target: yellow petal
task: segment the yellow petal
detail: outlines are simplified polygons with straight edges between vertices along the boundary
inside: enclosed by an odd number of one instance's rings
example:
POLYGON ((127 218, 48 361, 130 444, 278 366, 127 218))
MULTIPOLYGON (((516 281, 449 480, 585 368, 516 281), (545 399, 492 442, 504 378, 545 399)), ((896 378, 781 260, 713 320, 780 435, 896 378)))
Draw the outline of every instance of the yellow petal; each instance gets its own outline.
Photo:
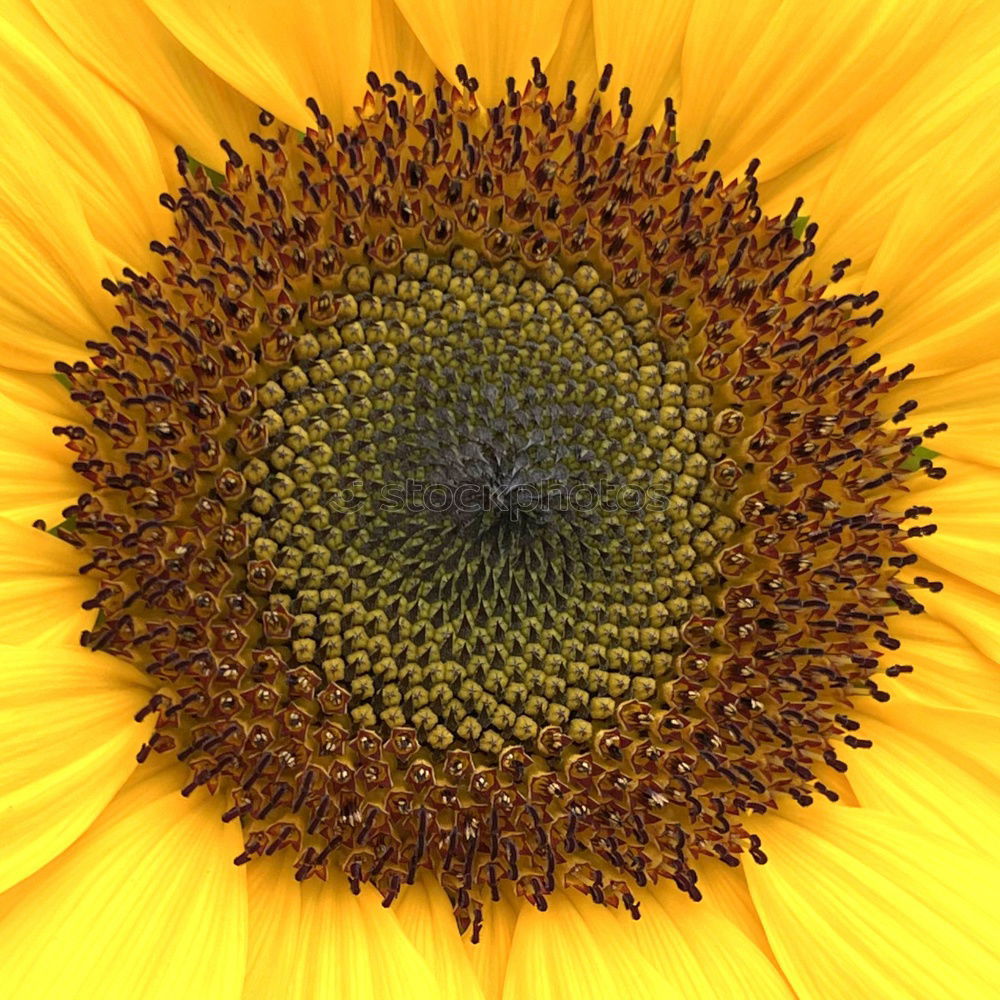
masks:
POLYGON ((403 932, 394 910, 382 907, 380 894, 366 885, 359 896, 352 895, 343 872, 332 871, 327 882, 314 879, 298 884, 288 856, 253 860, 247 867, 250 925, 247 973, 243 1000, 325 1000, 336 997, 349 997, 353 1000, 417 1000, 464 995, 443 992, 426 962, 403 932))
POLYGON ((6 397, 13 403, 27 407, 57 418, 56 422, 63 424, 78 422, 85 411, 76 403, 71 400, 69 391, 52 370, 42 373, 27 372, 0 367, 0 395, 6 397))
POLYGON ((594 0, 593 17, 597 65, 599 70, 610 63, 613 67, 610 105, 617 109, 617 94, 624 85, 630 88, 633 119, 639 130, 649 122, 660 128, 663 121, 665 97, 672 97, 676 103, 679 97, 681 54, 692 6, 691 0, 651 5, 640 0, 627 0, 615 3, 610 0, 594 0))
POLYGON ((160 130, 169 149, 180 143, 200 161, 220 169, 226 157, 219 145, 220 138, 229 138, 238 149, 256 123, 257 107, 209 69, 179 42, 140 0, 104 0, 99 19, 85 6, 71 0, 34 0, 37 9, 75 57, 108 82, 133 103, 160 130))
POLYGON ((107 270, 104 255, 90 228, 75 187, 67 181, 66 166, 23 120, 13 116, 3 121, 5 140, 0 146, 0 203, 5 207, 0 219, 0 268, 4 275, 0 297, 0 348, 6 367, 33 372, 51 372, 55 359, 77 360, 84 354, 83 343, 89 339, 102 339, 115 314, 111 298, 99 285, 107 270))
MULTIPOLYGON (((821 224, 821 240, 824 229, 821 215, 815 211, 816 198, 828 185, 828 180, 835 167, 846 140, 841 139, 795 164, 776 176, 764 180, 759 187, 759 201, 766 215, 785 215, 797 197, 804 197, 808 216, 821 224)), ((830 270, 826 257, 819 263, 811 259, 808 264, 819 280, 826 280, 830 270)), ((846 294, 846 281, 836 287, 839 294, 846 294)), ((859 268, 851 268, 851 277, 857 276, 859 268)), ((833 261, 842 259, 846 254, 829 259, 833 261)))
POLYGON ((487 902, 484 911, 484 922, 478 944, 472 944, 468 934, 462 940, 470 963, 482 988, 485 1000, 502 1000, 512 941, 520 908, 527 904, 502 894, 501 900, 495 903, 487 902))
MULTIPOLYGON (((157 200, 166 185, 152 141, 140 114, 120 94, 79 64, 25 0, 6 3, 0 30, 0 117, 5 123, 14 118, 24 122, 55 156, 52 167, 61 182, 76 194, 94 238, 118 256, 143 269, 150 239, 162 234, 171 221, 157 200)), ((19 169, 32 179, 45 165, 22 160, 19 169)), ((61 226, 59 217, 51 214, 46 223, 51 227, 61 226)))
MULTIPOLYGON (((855 133, 848 138, 821 193, 806 206, 820 226, 818 249, 812 265, 825 276, 833 262, 850 256, 855 270, 868 268, 902 203, 913 187, 923 187, 929 175, 948 175, 964 155, 956 138, 968 125, 992 117, 998 72, 997 52, 1000 45, 1000 17, 994 5, 980 4, 966 8, 957 26, 892 98, 867 116, 855 133)), ((941 222, 948 226, 952 221, 942 214, 941 222)))
POLYGON ((571 0, 554 0, 541 4, 528 0, 478 0, 473 11, 461 0, 397 0, 399 8, 433 61, 447 78, 455 80, 455 67, 464 63, 470 75, 479 79, 479 101, 492 105, 506 93, 505 79, 514 76, 520 91, 532 72, 531 59, 536 56, 546 66, 555 52, 571 0))
POLYGON ((869 268, 867 282, 880 292, 879 303, 886 315, 873 331, 871 343, 894 368, 912 361, 920 378, 952 372, 996 358, 1000 353, 995 332, 1000 306, 1000 271, 992 243, 1000 218, 996 194, 1000 186, 1000 148, 995 120, 993 115, 975 118, 957 132, 942 152, 948 158, 940 169, 927 169, 901 205, 869 268))
MULTIPOLYGON (((984 711, 937 707, 900 697, 894 697, 887 705, 870 701, 861 707, 864 717, 877 719, 924 743, 931 753, 939 753, 956 763, 977 780, 995 788, 1000 784, 1000 731, 995 714, 984 711)), ((865 751, 858 751, 848 762, 854 759, 863 761, 865 751)))
POLYGON ((423 86, 428 86, 433 82, 435 70, 434 65, 420 41, 412 30, 393 0, 372 0, 372 40, 371 67, 383 82, 393 82, 395 71, 400 70, 423 86))
POLYGON ((363 886, 360 895, 353 896, 343 874, 335 871, 327 883, 312 878, 302 884, 299 949, 290 1000, 328 1000, 333 997, 348 997, 357 1000, 435 1000, 444 994, 427 965, 404 934, 394 914, 382 906, 380 894, 369 886, 363 886))
POLYGON ((299 129, 315 123, 304 103, 309 96, 318 100, 324 112, 336 123, 351 115, 365 89, 365 76, 371 68, 371 0, 313 0, 290 6, 280 0, 245 0, 237 8, 220 0, 150 0, 149 7, 182 45, 241 94, 299 129))
POLYGON ((858 997, 983 997, 991 995, 1000 977, 996 946, 998 872, 995 864, 981 855, 915 830, 911 821, 866 809, 825 808, 818 804, 799 812, 801 823, 774 817, 757 825, 769 860, 765 866, 747 866, 750 890, 781 967, 798 995, 830 1000, 854 1000, 858 997))
POLYGON ((890 706, 893 710, 900 700, 932 707, 954 708, 991 713, 1000 718, 1000 687, 997 664, 974 648, 958 630, 929 613, 917 616, 899 615, 891 623, 891 634, 903 643, 894 660, 914 666, 914 671, 885 686, 892 696, 890 706))
POLYGON ((698 866, 698 886, 713 910, 739 929, 765 956, 774 961, 764 930, 749 893, 743 868, 733 869, 711 858, 698 866))
POLYGON ((93 596, 95 586, 77 571, 82 557, 73 547, 49 534, 0 517, 0 609, 0 643, 29 646, 71 645, 79 639, 80 632, 92 625, 96 613, 82 608, 81 603, 93 596))
POLYGON ((15 514, 25 525, 42 519, 50 526, 62 523, 62 509, 76 500, 84 481, 70 468, 75 454, 66 448, 66 438, 57 438, 52 432, 53 426, 77 423, 84 411, 69 398, 69 391, 57 382, 52 373, 41 375, 0 368, 0 407, 7 417, 0 426, 0 454, 7 453, 6 466, 11 470, 0 485, 0 514, 15 514))
POLYGON ((886 705, 867 698, 859 702, 859 710, 921 741, 932 753, 939 753, 991 788, 1000 786, 1000 669, 989 653, 996 613, 991 607, 997 598, 937 569, 931 575, 947 581, 945 591, 933 597, 930 613, 917 616, 901 615, 892 621, 891 633, 903 643, 887 662, 913 665, 914 671, 879 684, 892 696, 886 705), (946 592, 950 592, 947 607, 940 606, 946 592), (977 639, 986 652, 974 645, 977 639))
POLYGON ((919 424, 919 429, 942 422, 948 423, 948 431, 929 444, 947 456, 995 467, 1000 466, 1000 450, 995 446, 1000 437, 1000 402, 996 389, 1000 382, 1000 358, 978 364, 971 364, 934 377, 907 379, 892 396, 889 405, 912 398, 918 401, 919 407, 915 415, 915 425, 919 424))
POLYGON ((645 959, 637 938, 603 907, 583 899, 585 910, 579 909, 575 897, 584 898, 575 890, 562 890, 548 897, 548 909, 544 913, 529 905, 524 905, 519 914, 513 938, 504 989, 503 1000, 563 1000, 568 997, 578 1000, 606 1000, 610 997, 650 997, 669 994, 659 974, 645 959))
POLYGON ((942 591, 927 597, 925 603, 930 614, 956 629, 980 652, 995 662, 1000 662, 1000 635, 995 625, 1000 618, 1000 597, 937 565, 928 562, 920 566, 920 572, 929 578, 945 584, 942 591))
POLYGON ((4 849, 0 854, 0 892, 15 884, 61 853, 92 823, 136 766, 135 755, 150 725, 138 726, 132 718, 151 694, 135 670, 117 659, 65 645, 41 649, 3 644, 0 648, 0 760, 0 814, 4 819, 4 849))
POLYGON ((9 1000, 36 1000, 40 997, 100 997, 110 1000, 177 1000, 240 1000, 245 967, 247 928, 246 873, 231 862, 242 846, 238 825, 219 822, 219 800, 200 791, 190 800, 178 794, 188 772, 178 765, 156 761, 136 768, 133 776, 87 832, 65 852, 40 871, 0 897, 0 979, 9 1000))
POLYGON ((791 1000, 793 994, 773 963, 737 923, 732 922, 710 894, 696 904, 669 883, 641 894, 641 919, 625 924, 625 915, 620 916, 621 934, 635 936, 642 953, 658 971, 663 987, 675 996, 699 1000, 791 1000))
POLYGON ((74 454, 65 447, 66 438, 55 437, 51 429, 61 422, 59 418, 24 404, 17 404, 0 392, 0 514, 24 525, 29 525, 42 518, 50 528, 64 521, 62 511, 79 497, 81 481, 71 468, 74 454))
POLYGON ((900 87, 948 36, 960 14, 960 7, 942 2, 923 4, 916 8, 890 1, 825 4, 776 4, 771 0, 736 0, 696 4, 687 28, 683 53, 678 127, 685 146, 695 147, 706 137, 712 140, 713 162, 724 172, 740 171, 753 156, 763 160, 758 175, 763 181, 828 147, 851 132, 900 87))
MULTIPOLYGON (((914 502, 932 507, 933 513, 921 519, 921 523, 935 523, 939 528, 933 535, 910 539, 907 545, 919 555, 975 584, 1000 595, 1000 523, 997 519, 997 499, 1000 494, 1000 470, 950 458, 944 462, 949 472, 943 481, 928 480, 933 485, 912 499, 898 498, 891 505, 899 512, 914 502)), ((933 606, 936 598, 925 591, 923 603, 933 606)))
POLYGON ((443 995, 479 1000, 484 1000, 484 994, 469 959, 463 940, 459 935, 452 906, 440 885, 428 875, 423 875, 414 885, 406 887, 397 903, 392 904, 401 929, 425 961, 434 976, 443 995))
POLYGON ((590 0, 571 0, 558 44, 554 54, 544 67, 555 99, 563 99, 568 81, 574 81, 582 105, 597 86, 600 68, 596 58, 593 11, 590 0))
POLYGON ((301 901, 300 884, 294 880, 293 871, 286 857, 263 857, 246 866, 249 915, 249 932, 246 980, 242 1000, 275 1000, 289 996, 288 988, 294 977, 296 963, 299 959, 299 933, 301 901))
POLYGON ((839 755, 848 762, 851 786, 863 807, 870 807, 910 820, 917 829, 952 838, 987 852, 997 852, 997 836, 1000 832, 1000 800, 994 788, 964 767, 962 762, 920 734, 914 735, 892 724, 893 714, 890 709, 881 719, 862 712, 857 716, 862 725, 861 736, 874 741, 874 746, 861 752, 844 751, 839 755))

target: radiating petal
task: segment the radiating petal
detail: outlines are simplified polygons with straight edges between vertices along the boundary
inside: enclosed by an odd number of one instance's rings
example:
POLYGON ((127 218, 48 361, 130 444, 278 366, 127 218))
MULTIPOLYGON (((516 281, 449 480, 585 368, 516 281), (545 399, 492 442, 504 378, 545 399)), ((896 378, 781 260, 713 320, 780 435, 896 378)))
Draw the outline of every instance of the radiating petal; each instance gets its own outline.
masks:
POLYGON ((323 110, 335 123, 349 118, 364 91, 371 58, 372 21, 370 0, 309 0, 290 6, 281 0, 247 0, 236 7, 219 0, 148 0, 149 7, 185 48, 246 97, 299 129, 315 123, 303 102, 310 96, 318 100, 323 110))
POLYGON ((186 769, 152 762, 141 767, 91 827, 74 845, 36 874, 0 897, 0 932, 6 945, 0 952, 0 979, 9 1000, 36 1000, 40 997, 164 1000, 239 1000, 245 968, 247 923, 245 871, 231 864, 240 847, 239 825, 219 822, 219 801, 200 791, 191 799, 182 798, 178 790, 185 782, 186 769))
POLYGON ((0 395, 7 397, 12 403, 30 408, 56 417, 58 423, 65 424, 74 422, 85 412, 80 405, 71 400, 69 391, 53 370, 42 373, 27 372, 0 366, 0 395))
MULTIPOLYGON (((5 124, 13 118, 23 122, 54 154, 52 164, 21 159, 19 167, 31 182, 40 171, 51 170, 56 180, 75 194, 95 240, 136 267, 144 267, 150 242, 170 221, 157 199, 166 186, 153 143, 141 115, 127 100, 74 59, 69 51, 25 0, 6 2, 0 28, 0 118, 5 124)), ((63 223, 58 215, 49 215, 47 226, 57 228, 63 223)), ((95 284, 92 293, 106 296, 95 284)))
POLYGON ((0 892, 32 874, 68 847, 91 824, 136 767, 135 755, 149 727, 135 724, 133 717, 151 693, 136 670, 117 659, 64 644, 43 649, 4 644, 0 648, 0 814, 4 818, 3 850, 0 854, 0 892))
POLYGON ((536 56, 546 66, 555 52, 571 0, 555 0, 542 4, 528 0, 478 0, 473 13, 463 0, 396 0, 399 8, 431 58, 446 77, 455 81, 455 68, 461 62, 479 82, 478 98, 488 104, 494 103, 506 92, 505 79, 512 75, 517 82, 519 91, 531 72, 531 59, 536 56))
POLYGON ((1000 466, 1000 449, 996 445, 1000 437, 1000 402, 996 389, 1000 383, 1000 358, 976 364, 971 363, 948 373, 926 378, 907 379, 892 396, 893 403, 913 398, 920 404, 914 418, 920 429, 942 422, 948 423, 948 432, 927 443, 947 456, 994 467, 1000 466))
POLYGON ((863 807, 869 807, 909 819, 917 829, 952 838, 987 852, 997 852, 1000 829, 1000 799, 994 787, 970 771, 962 761, 923 734, 912 734, 891 723, 895 715, 890 711, 879 719, 861 711, 856 718, 863 724, 860 734, 875 744, 862 753, 842 752, 840 756, 848 761, 851 786, 863 807))
POLYGON ((61 422, 59 417, 36 409, 25 403, 16 403, 0 391, 0 515, 27 526, 42 518, 50 528, 64 521, 62 510, 77 500, 82 482, 70 467, 74 456, 66 447, 66 439, 53 435, 52 428, 61 422))
MULTIPOLYGON (((805 199, 806 207, 803 213, 819 223, 821 228, 821 239, 824 228, 823 219, 814 209, 816 196, 828 186, 828 180, 835 167, 839 154, 847 139, 841 139, 795 164, 776 176, 766 179, 759 187, 759 201, 766 215, 785 215, 797 197, 805 199)), ((829 272, 825 259, 818 264, 811 259, 809 265, 819 278, 827 279, 829 272)), ((836 261, 844 258, 844 254, 829 259, 836 261)), ((856 270, 851 271, 852 276, 856 274, 856 270)))
POLYGON ((522 906, 514 933, 503 994, 504 1000, 564 1000, 567 996, 579 1000, 606 1000, 610 997, 652 997, 669 993, 659 974, 646 960, 636 937, 628 933, 605 908, 584 900, 586 912, 577 908, 575 889, 557 892, 548 898, 548 910, 543 913, 529 905, 522 906))
POLYGON ((879 685, 891 695, 887 704, 865 698, 858 703, 856 710, 866 718, 874 718, 924 742, 932 750, 942 753, 979 777, 1000 782, 1000 703, 1000 667, 973 647, 966 638, 950 626, 927 615, 916 618, 907 617, 907 627, 892 630, 902 641, 902 647, 892 655, 892 661, 909 663, 915 670, 892 680, 881 678, 879 685))
POLYGON ((913 7, 886 0, 874 3, 806 4, 776 4, 771 0, 732 0, 728 2, 697 3, 688 23, 682 58, 679 129, 685 147, 694 147, 705 137, 712 139, 713 163, 725 172, 737 172, 755 155, 763 161, 757 175, 764 181, 847 136, 921 67, 932 52, 948 40, 962 7, 938 1, 913 7))
POLYGON ((35 6, 74 56, 118 90, 159 129, 168 148, 180 143, 201 162, 220 169, 226 158, 218 143, 221 137, 229 138, 238 148, 256 122, 257 107, 209 69, 178 41, 140 0, 103 0, 98 19, 87 6, 73 0, 33 0, 35 6))
POLYGON ((834 1000, 868 997, 975 997, 991 995, 1000 975, 996 946, 998 870, 988 857, 915 830, 912 821, 871 810, 816 806, 798 812, 801 823, 775 817, 758 824, 769 861, 765 866, 747 866, 747 876, 753 898, 782 969, 799 995, 834 1000))
POLYGON ((82 608, 81 603, 94 595, 94 585, 79 573, 80 555, 74 548, 54 536, 0 517, 0 628, 0 643, 30 646, 70 645, 79 640, 80 631, 92 625, 96 613, 82 608))
MULTIPOLYGON (((468 995, 443 991, 425 960, 404 933, 393 909, 383 908, 378 892, 366 885, 359 896, 353 896, 342 872, 332 871, 327 883, 314 878, 298 884, 287 856, 254 860, 247 866, 250 924, 247 976, 242 1000, 329 1000, 340 996, 358 1000, 415 1000, 468 995)), ((459 942, 454 926, 449 931, 459 942)))
MULTIPOLYGON (((710 901, 712 910, 735 926, 766 956, 773 962, 773 956, 764 930, 749 893, 743 868, 733 869, 711 858, 698 865, 699 885, 705 899, 710 901)), ((667 886, 671 891, 675 891, 672 886, 667 886)))
POLYGON ((918 616, 900 615, 892 620, 891 634, 903 643, 893 659, 914 667, 914 671, 885 686, 894 698, 889 707, 895 714, 897 702, 902 701, 934 707, 953 708, 991 713, 1000 718, 1000 668, 997 663, 973 647, 965 636, 955 628, 931 614, 923 614, 918 616))
POLYGON ((564 97, 566 85, 571 80, 575 82, 581 107, 597 86, 600 69, 596 57, 592 0, 571 0, 556 50, 544 67, 552 89, 553 99, 560 100, 564 97))
MULTIPOLYGON (((924 743, 932 753, 939 753, 955 762, 977 780, 995 788, 1000 786, 1000 727, 994 714, 971 710, 942 708, 901 698, 893 698, 888 704, 872 703, 863 707, 864 718, 873 717, 924 743)), ((846 759, 850 765, 856 759, 862 767, 866 751, 858 751, 846 759)))
POLYGON ((793 994, 769 956, 762 951, 740 925, 732 921, 709 892, 700 903, 695 903, 668 883, 642 894, 640 920, 627 925, 621 917, 621 933, 635 936, 643 954, 657 969, 664 987, 675 996, 699 1000, 792 1000, 793 994))
POLYGON ((453 909, 442 887, 426 874, 413 885, 407 887, 393 908, 400 927, 423 958, 435 978, 442 995, 448 997, 460 997, 464 1000, 484 1000, 484 994, 457 929, 453 909))
POLYGON ((514 933, 520 909, 527 904, 503 894, 501 900, 495 903, 487 902, 484 912, 484 923, 478 944, 472 944, 468 934, 462 939, 469 961, 481 986, 485 1000, 499 1000, 503 997, 504 987, 514 933))
POLYGON ((246 866, 249 918, 248 957, 243 1000, 284 1000, 294 977, 296 962, 299 958, 299 932, 301 901, 300 883, 296 882, 287 859, 280 857, 263 857, 246 866))
POLYGON ((687 24, 693 4, 691 0, 651 5, 640 0, 593 0, 594 35, 598 72, 609 62, 613 67, 610 105, 617 109, 617 94, 624 85, 630 87, 634 121, 638 132, 649 122, 658 128, 662 125, 665 97, 679 98, 681 58, 687 24))
POLYGON ((980 652, 995 662, 1000 663, 1000 635, 995 625, 1000 618, 1000 596, 977 585, 933 563, 926 562, 919 565, 920 573, 930 579, 943 583, 943 590, 926 598, 925 603, 933 616, 956 629, 980 652))
POLYGON ((5 276, 0 291, 0 349, 6 367, 35 372, 51 372, 54 359, 73 361, 83 357, 85 340, 102 338, 115 316, 111 297, 99 285, 107 273, 106 260, 92 233, 74 185, 68 183, 65 165, 23 120, 13 116, 3 122, 5 140, 0 146, 0 269, 5 276))
MULTIPOLYGON (((818 250, 812 266, 825 275, 833 262, 850 256, 854 268, 868 268, 902 203, 912 190, 924 186, 930 176, 949 178, 955 168, 962 170, 962 132, 970 125, 991 120, 1000 70, 1000 11, 993 4, 976 4, 966 8, 954 31, 932 52, 919 70, 904 80, 899 92, 861 121, 856 131, 846 139, 821 194, 807 200, 807 209, 820 226, 818 250)), ((950 225, 947 215, 940 215, 939 224, 950 225)), ((996 143, 995 133, 982 138, 996 143)))
POLYGON ((395 916, 382 906, 379 892, 365 885, 359 896, 353 895, 342 873, 335 872, 326 884, 314 878, 303 883, 298 947, 293 990, 288 993, 289 1000, 329 1000, 334 997, 349 997, 353 1000, 438 1000, 444 993, 425 962, 403 932, 395 916))
POLYGON ((434 79, 435 67, 423 46, 393 0, 372 0, 372 40, 371 67, 384 82, 392 82, 395 73, 398 69, 423 86, 431 84, 434 79))
MULTIPOLYGON (((913 551, 984 589, 1000 595, 1000 521, 997 516, 1000 493, 1000 469, 985 467, 950 457, 945 463, 949 473, 945 479, 920 492, 917 498, 897 498, 892 505, 899 513, 914 502, 930 506, 934 512, 921 520, 935 523, 939 529, 930 536, 910 539, 908 545, 913 551)), ((935 598, 928 595, 926 603, 933 605, 935 598)))
POLYGON ((872 261, 866 279, 870 287, 878 289, 885 318, 873 331, 872 343, 888 364, 897 367, 913 362, 920 378, 950 373, 1000 356, 995 330, 1000 314, 1000 267, 992 244, 1000 219, 996 193, 1000 188, 1000 151, 995 116, 980 116, 956 131, 948 150, 947 170, 926 170, 919 184, 915 185, 899 208, 872 261))

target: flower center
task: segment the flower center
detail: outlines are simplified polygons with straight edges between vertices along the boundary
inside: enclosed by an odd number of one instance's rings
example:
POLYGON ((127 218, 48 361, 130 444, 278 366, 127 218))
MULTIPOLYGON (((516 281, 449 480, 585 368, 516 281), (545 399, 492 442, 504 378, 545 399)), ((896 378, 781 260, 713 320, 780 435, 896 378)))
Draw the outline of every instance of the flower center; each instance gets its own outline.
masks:
POLYGON ((403 257, 399 276, 357 265, 346 272, 347 293, 336 300, 336 318, 301 333, 293 364, 258 389, 269 445, 242 470, 253 489, 242 510, 253 540, 247 579, 291 628, 292 661, 349 691, 352 723, 389 735, 394 727, 410 727, 432 750, 475 750, 494 762, 508 745, 586 747, 622 701, 655 697, 680 643, 678 628, 694 613, 713 613, 705 591, 718 577, 711 560, 736 526, 721 510, 726 496, 708 477, 724 443, 709 429, 711 390, 690 378, 686 362, 670 360, 639 297, 621 308, 590 265, 579 266, 570 281, 552 260, 535 276, 514 260, 492 268, 463 247, 442 264, 415 250, 403 257))
POLYGON ((886 697, 873 678, 909 668, 884 662, 892 614, 923 610, 899 575, 910 562, 904 522, 929 510, 889 513, 921 438, 901 426, 915 404, 885 410, 884 397, 909 371, 889 374, 862 350, 875 296, 835 296, 795 270, 812 254, 815 226, 761 214, 752 165, 738 182, 701 169, 708 145, 681 159, 669 100, 662 128, 630 137, 627 89, 616 121, 600 104, 611 74, 585 109, 571 86, 557 102, 537 64, 532 82, 484 113, 462 66, 457 89, 440 79, 430 95, 398 73, 399 89, 372 76, 358 126, 336 131, 312 102, 316 128, 250 136, 259 149, 251 166, 227 142, 227 176, 214 182, 179 150, 180 197, 162 196, 178 222, 156 272, 107 283, 123 317, 89 363, 57 366, 90 416, 84 427, 61 428, 89 485, 59 533, 86 551, 100 617, 82 642, 132 660, 162 685, 139 716, 155 715, 155 730, 139 756, 174 750, 192 769, 185 796, 202 786, 220 796, 222 820, 242 823, 246 847, 236 863, 281 852, 298 880, 343 872, 355 888, 368 881, 390 902, 425 869, 448 891, 460 926, 477 936, 487 902, 509 887, 541 908, 557 886, 639 913, 640 887, 666 877, 697 900, 697 858, 766 860, 740 817, 772 808, 781 797, 837 796, 822 780, 823 768, 845 769, 833 741, 864 747, 849 713, 856 696, 886 697))

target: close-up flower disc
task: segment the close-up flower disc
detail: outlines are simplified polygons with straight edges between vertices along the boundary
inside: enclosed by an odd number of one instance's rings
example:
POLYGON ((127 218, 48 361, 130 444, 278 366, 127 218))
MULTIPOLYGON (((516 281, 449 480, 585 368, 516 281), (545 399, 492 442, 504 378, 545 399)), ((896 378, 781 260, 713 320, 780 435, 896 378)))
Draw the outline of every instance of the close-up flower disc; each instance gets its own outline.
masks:
POLYGON ((927 506, 898 503, 914 471, 943 477, 919 445, 945 427, 917 428, 896 390, 912 366, 893 371, 865 342, 881 314, 874 292, 837 291, 850 260, 818 275, 808 270, 817 227, 794 206, 772 218, 758 204, 755 160, 737 177, 705 169, 709 143, 682 155, 669 98, 658 124, 631 128, 630 89, 612 90, 609 65, 592 97, 549 85, 539 63, 493 107, 477 100, 478 82, 460 65, 458 83, 370 77, 357 123, 341 127, 310 100, 314 124, 302 134, 262 112, 259 133, 223 140, 225 176, 205 169, 178 146, 179 193, 160 199, 175 217, 147 271, 104 282, 121 316, 104 341, 87 343, 90 360, 57 365, 81 416, 64 434, 85 489, 57 533, 77 547, 95 619, 82 644, 133 662, 156 690, 137 716, 154 724, 138 758, 174 754, 190 769, 183 795, 213 793, 220 822, 242 826, 241 866, 275 855, 292 879, 371 883, 389 906, 419 877, 433 877, 449 896, 460 930, 478 939, 491 901, 512 892, 542 910, 562 887, 641 916, 644 887, 668 880, 696 901, 704 864, 765 864, 767 845, 744 824, 789 800, 838 799, 839 748, 871 746, 853 711, 860 699, 886 700, 881 680, 911 669, 894 659, 893 617, 921 612, 920 591, 940 585, 908 571, 907 537, 932 533, 927 506))

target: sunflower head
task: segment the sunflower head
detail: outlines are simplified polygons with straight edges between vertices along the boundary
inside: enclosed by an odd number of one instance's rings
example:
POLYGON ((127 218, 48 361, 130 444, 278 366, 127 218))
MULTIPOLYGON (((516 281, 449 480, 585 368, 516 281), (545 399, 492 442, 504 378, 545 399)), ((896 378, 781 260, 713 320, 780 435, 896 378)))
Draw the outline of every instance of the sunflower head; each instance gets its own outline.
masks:
POLYGON ((138 717, 154 716, 155 730, 139 756, 174 750, 191 769, 185 796, 203 785, 220 796, 222 821, 241 823, 246 847, 236 864, 281 852, 298 881, 342 871, 355 891, 369 881, 389 903, 426 868, 446 888, 461 926, 479 934, 485 904, 507 885, 542 909, 560 885, 639 914, 640 888, 666 878, 699 900, 695 860, 767 860, 742 820, 790 796, 806 806, 844 766, 834 745, 866 746, 850 710, 859 695, 885 699, 874 678, 907 669, 883 664, 893 614, 923 610, 899 572, 908 563, 905 521, 928 511, 889 512, 921 439, 903 426, 914 403, 887 407, 884 398, 911 370, 888 372, 863 345, 881 314, 872 295, 835 293, 846 259, 824 283, 802 273, 817 228, 797 213, 768 218, 757 205, 756 161, 736 180, 703 169, 708 144, 682 157, 669 99, 660 126, 632 131, 629 88, 609 107, 610 66, 589 103, 552 90, 536 59, 532 79, 485 109, 464 66, 426 91, 401 73, 389 84, 370 74, 358 125, 338 128, 310 101, 316 124, 300 135, 264 113, 244 155, 226 141, 226 175, 212 175, 177 149, 182 190, 162 198, 177 220, 156 271, 106 282, 121 315, 109 341, 90 344, 92 361, 57 366, 89 420, 64 429, 87 487, 60 533, 86 552, 99 618, 83 643, 134 661, 161 685, 138 717))

